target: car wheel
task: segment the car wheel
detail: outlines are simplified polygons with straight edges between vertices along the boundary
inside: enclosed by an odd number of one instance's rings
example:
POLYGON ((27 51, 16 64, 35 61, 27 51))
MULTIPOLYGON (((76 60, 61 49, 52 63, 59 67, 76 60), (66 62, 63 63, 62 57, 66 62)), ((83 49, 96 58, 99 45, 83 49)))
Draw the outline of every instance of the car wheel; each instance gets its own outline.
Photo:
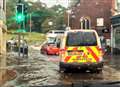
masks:
POLYGON ((43 52, 44 51, 40 50, 40 53, 43 54, 43 52))
POLYGON ((48 55, 48 52, 46 51, 43 52, 45 53, 43 54, 48 55))

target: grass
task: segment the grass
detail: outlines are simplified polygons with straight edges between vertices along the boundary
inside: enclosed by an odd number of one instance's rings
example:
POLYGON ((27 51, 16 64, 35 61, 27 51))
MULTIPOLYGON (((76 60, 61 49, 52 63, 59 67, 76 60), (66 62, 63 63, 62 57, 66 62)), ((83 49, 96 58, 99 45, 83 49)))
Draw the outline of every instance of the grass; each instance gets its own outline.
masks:
MULTIPOLYGON (((24 37, 30 45, 31 44, 38 42, 36 43, 40 43, 44 41, 45 41, 45 34, 33 32, 30 33, 28 32, 23 34, 22 33, 22 37, 24 34, 24 37)), ((7 40, 10 40, 13 36, 14 38, 19 36, 18 35, 17 33, 8 33, 7 36, 7 40)))

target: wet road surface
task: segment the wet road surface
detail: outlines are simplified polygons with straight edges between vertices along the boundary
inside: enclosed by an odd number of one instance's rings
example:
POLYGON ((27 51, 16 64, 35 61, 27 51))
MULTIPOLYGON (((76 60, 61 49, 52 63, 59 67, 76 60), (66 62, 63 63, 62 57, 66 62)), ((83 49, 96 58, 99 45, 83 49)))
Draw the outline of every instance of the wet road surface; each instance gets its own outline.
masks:
POLYGON ((8 66, 13 66, 17 73, 17 78, 11 81, 7 81, 4 87, 11 87, 9 86, 18 87, 22 87, 42 85, 47 85, 64 84, 70 84, 72 82, 79 82, 84 80, 85 81, 91 81, 95 82, 104 81, 120 81, 120 64, 119 66, 120 60, 120 56, 105 56, 105 64, 102 73, 97 74, 97 73, 84 72, 80 72, 60 73, 59 70, 59 58, 58 56, 48 55, 50 56, 40 54, 39 50, 36 50, 30 49, 29 56, 28 58, 18 58, 17 55, 18 54, 12 53, 12 57, 10 57, 8 58, 9 62, 8 61, 8 66))

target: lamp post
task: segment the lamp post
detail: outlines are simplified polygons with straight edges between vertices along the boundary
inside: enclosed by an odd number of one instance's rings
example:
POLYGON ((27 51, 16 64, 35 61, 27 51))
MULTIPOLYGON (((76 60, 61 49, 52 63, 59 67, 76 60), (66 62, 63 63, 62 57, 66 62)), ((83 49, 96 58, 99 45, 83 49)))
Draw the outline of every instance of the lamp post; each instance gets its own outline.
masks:
POLYGON ((29 27, 30 25, 30 31, 29 31, 31 34, 32 22, 32 16, 31 18, 32 14, 30 14, 30 22, 29 27))
POLYGON ((69 0, 68 0, 68 4, 67 17, 67 25, 66 30, 70 30, 70 16, 71 10, 69 8, 69 0))
POLYGON ((67 10, 68 16, 68 28, 69 26, 70 22, 69 24, 70 19, 70 15, 71 11, 69 9, 69 0, 68 1, 68 12, 67 10))
POLYGON ((50 30, 53 24, 53 22, 51 21, 49 21, 48 24, 50 26, 50 30))
POLYGON ((67 10, 67 15, 68 13, 67 18, 67 25, 66 30, 70 30, 70 16, 71 10, 67 10))

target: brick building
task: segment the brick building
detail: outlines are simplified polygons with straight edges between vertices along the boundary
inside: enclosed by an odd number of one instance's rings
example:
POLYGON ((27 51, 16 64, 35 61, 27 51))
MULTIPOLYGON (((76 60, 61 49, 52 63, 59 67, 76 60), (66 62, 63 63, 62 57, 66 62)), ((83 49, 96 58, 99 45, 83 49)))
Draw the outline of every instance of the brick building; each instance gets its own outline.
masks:
POLYGON ((110 41, 110 36, 111 22, 110 18, 112 15, 111 9, 112 7, 113 0, 80 0, 80 2, 73 7, 71 8, 70 19, 70 27, 73 29, 87 29, 85 28, 90 29, 95 29, 97 32, 98 30, 98 32, 100 36, 104 36, 108 41, 109 43, 110 41))

